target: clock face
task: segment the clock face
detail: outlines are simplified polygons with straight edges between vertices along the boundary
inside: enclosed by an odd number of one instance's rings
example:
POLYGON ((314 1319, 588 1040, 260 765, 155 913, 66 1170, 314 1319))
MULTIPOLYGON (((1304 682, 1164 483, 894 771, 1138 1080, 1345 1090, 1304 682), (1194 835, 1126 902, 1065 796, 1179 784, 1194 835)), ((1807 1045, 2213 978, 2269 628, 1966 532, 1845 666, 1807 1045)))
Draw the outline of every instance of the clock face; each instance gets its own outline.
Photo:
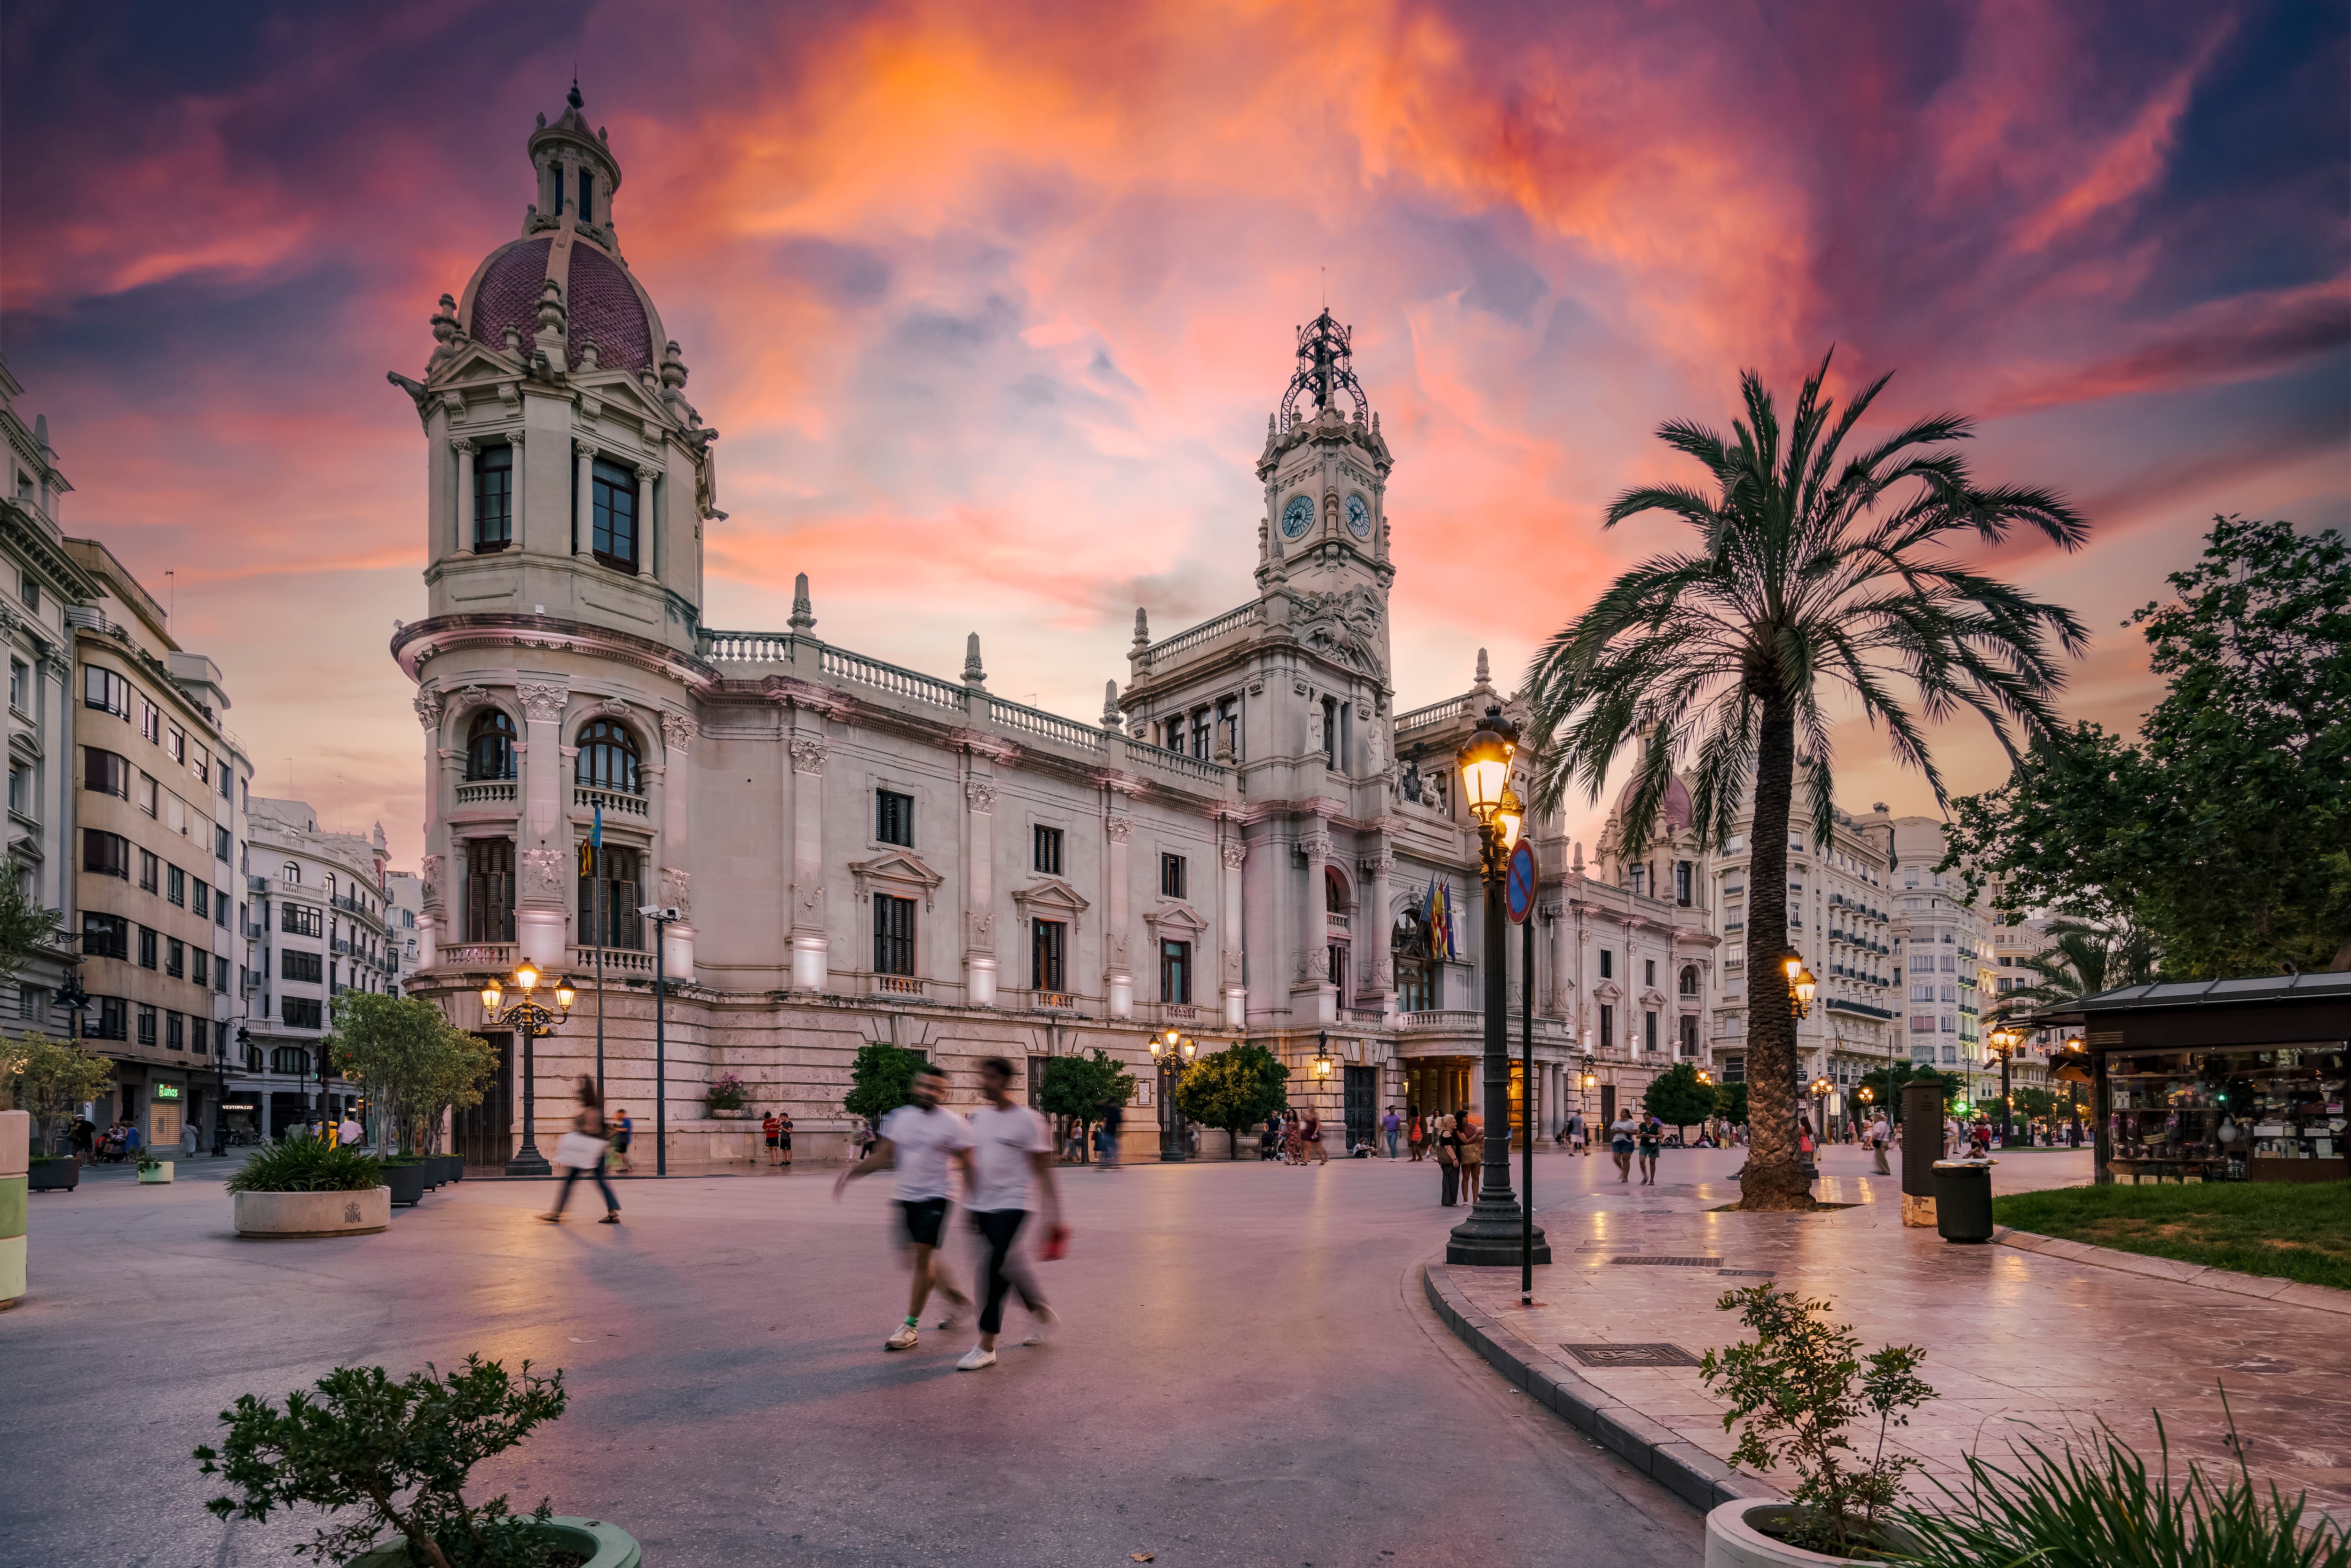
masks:
POLYGON ((1291 497, 1281 514, 1280 525, 1283 537, 1293 539, 1303 537, 1312 525, 1314 512, 1313 504, 1309 497, 1302 494, 1291 497))
POLYGON ((1346 500, 1346 521, 1351 531, 1360 539, 1369 540, 1372 531, 1372 519, 1369 507, 1360 495, 1351 494, 1346 500))

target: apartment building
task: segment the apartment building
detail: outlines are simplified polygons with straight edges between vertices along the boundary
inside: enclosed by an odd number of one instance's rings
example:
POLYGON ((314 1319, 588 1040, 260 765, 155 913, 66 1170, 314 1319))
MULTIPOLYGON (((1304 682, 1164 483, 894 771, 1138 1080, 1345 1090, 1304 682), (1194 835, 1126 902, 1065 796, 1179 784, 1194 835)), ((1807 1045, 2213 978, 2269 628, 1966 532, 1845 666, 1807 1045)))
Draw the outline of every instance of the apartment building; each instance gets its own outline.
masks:
POLYGON ((328 1115, 338 1116, 360 1100, 360 1090, 335 1073, 321 1054, 333 1020, 334 998, 352 990, 388 991, 392 967, 385 934, 384 838, 379 824, 371 836, 319 829, 315 810, 306 801, 254 797, 249 803, 250 841, 245 882, 257 942, 247 1067, 254 1075, 251 1094, 264 1135, 319 1114, 322 1092, 328 1115))
POLYGON ((422 912, 423 882, 415 873, 391 872, 384 877, 384 940, 387 966, 384 971, 387 990, 395 995, 404 994, 404 981, 418 968, 420 961, 418 918, 422 912))
POLYGON ((1936 871, 1945 853, 1944 826, 1938 819, 1918 816, 1894 817, 1881 805, 1861 823, 1889 847, 1893 946, 1900 1036, 1909 1061, 1965 1075, 1970 1101, 1996 1092, 1999 1064, 1985 1052, 1983 1016, 1986 994, 1999 974, 1991 939, 1992 924, 1980 900, 1970 900, 1959 873, 1936 871))

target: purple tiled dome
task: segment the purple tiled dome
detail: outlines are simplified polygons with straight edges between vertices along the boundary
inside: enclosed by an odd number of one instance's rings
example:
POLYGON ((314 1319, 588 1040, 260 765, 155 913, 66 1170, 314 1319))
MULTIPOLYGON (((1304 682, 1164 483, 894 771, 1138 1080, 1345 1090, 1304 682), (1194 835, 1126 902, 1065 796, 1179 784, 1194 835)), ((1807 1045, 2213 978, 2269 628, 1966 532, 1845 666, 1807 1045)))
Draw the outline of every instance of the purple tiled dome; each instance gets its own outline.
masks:
MULTIPOLYGON (((570 246, 565 300, 568 318, 568 349, 576 365, 583 342, 594 340, 600 367, 634 371, 653 369, 658 361, 654 333, 643 296, 625 269, 583 236, 575 236, 570 246)), ((550 261, 552 235, 510 242, 486 259, 474 286, 468 330, 474 340, 496 347, 510 326, 528 345, 538 329, 538 308, 550 261)))
POLYGON ((502 344, 505 329, 514 327, 527 344, 537 329, 537 306, 545 279, 552 237, 514 241, 492 255, 485 265, 475 291, 468 332, 475 340, 494 346, 502 344))
MULTIPOLYGON (((1664 823, 1670 830, 1686 830, 1694 823, 1693 800, 1681 778, 1677 775, 1669 779, 1659 812, 1664 823)), ((1629 779, 1616 800, 1614 813, 1621 818, 1625 815, 1636 784, 1629 779)))

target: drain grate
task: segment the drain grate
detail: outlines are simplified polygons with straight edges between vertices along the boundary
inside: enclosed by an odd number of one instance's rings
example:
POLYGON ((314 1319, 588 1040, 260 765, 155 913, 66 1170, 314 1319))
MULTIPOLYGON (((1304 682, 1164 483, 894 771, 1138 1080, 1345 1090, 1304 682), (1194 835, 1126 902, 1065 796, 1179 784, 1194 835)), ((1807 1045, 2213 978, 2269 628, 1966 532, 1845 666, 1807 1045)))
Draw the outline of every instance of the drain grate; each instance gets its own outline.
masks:
POLYGON ((1723 1269, 1717 1270, 1719 1277, 1741 1277, 1771 1278, 1775 1276, 1775 1270, 1764 1270, 1723 1269))
POLYGON ((1561 1347, 1583 1365, 1595 1368, 1691 1367, 1700 1365, 1700 1359, 1681 1347, 1668 1343, 1580 1344, 1563 1343, 1561 1347))
POLYGON ((1717 1269, 1721 1268, 1724 1260, 1718 1257, 1691 1257, 1667 1256, 1651 1257, 1619 1255, 1609 1259, 1611 1264, 1717 1269))

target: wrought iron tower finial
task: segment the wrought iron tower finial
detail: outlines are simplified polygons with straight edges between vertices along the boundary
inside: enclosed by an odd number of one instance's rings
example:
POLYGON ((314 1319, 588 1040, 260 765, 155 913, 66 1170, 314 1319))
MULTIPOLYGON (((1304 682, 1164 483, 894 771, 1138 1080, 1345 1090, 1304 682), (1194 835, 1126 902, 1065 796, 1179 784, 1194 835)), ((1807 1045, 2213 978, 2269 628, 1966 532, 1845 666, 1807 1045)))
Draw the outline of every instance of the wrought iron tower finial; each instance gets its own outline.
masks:
POLYGON ((1326 306, 1314 321, 1298 329, 1297 366, 1281 404, 1281 426, 1286 430, 1299 423, 1301 394, 1312 400, 1314 416, 1333 406, 1342 391, 1351 396, 1357 422, 1368 417, 1368 401, 1352 368, 1351 329, 1338 323, 1326 306))

